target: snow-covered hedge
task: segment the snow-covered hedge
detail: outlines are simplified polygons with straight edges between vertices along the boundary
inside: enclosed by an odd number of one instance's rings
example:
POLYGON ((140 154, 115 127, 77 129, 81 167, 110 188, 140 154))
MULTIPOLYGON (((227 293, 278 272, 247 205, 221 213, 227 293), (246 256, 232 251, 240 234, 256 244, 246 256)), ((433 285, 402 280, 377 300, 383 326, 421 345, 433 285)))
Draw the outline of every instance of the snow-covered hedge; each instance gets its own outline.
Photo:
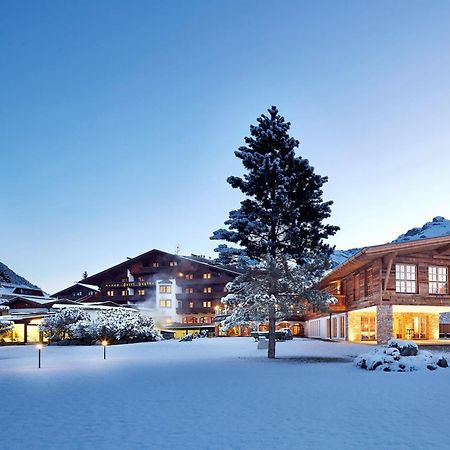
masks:
POLYGON ((372 352, 360 355, 354 361, 356 366, 368 370, 405 372, 425 369, 434 370, 449 367, 446 359, 441 355, 436 355, 429 351, 419 350, 417 345, 411 341, 405 341, 390 339, 387 346, 375 348, 372 352))
POLYGON ((160 332, 155 330, 153 319, 134 310, 118 308, 107 309, 100 311, 96 317, 92 319, 82 310, 78 308, 67 308, 60 311, 54 316, 47 318, 41 326, 41 330, 45 332, 51 341, 68 340, 77 343, 83 343, 90 344, 105 339, 110 343, 125 343, 151 341, 161 340, 160 332))
POLYGON ((89 315, 83 310, 79 308, 64 308, 52 316, 47 317, 39 326, 39 330, 43 332, 48 337, 50 341, 54 341, 72 339, 73 337, 71 325, 81 321, 89 320, 89 315))
POLYGON ((9 331, 13 328, 14 324, 14 322, 6 320, 0 318, 0 335, 1 335, 9 331))

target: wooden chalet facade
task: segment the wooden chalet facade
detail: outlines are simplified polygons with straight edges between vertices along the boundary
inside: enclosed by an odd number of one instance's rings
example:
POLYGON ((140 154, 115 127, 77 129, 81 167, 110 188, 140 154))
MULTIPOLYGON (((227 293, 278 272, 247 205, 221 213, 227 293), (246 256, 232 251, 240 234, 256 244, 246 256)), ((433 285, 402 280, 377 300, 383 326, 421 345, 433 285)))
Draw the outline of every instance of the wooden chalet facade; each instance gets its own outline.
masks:
POLYGON ((192 331, 206 330, 217 333, 215 316, 220 314, 222 307, 221 299, 226 293, 225 286, 239 274, 235 269, 214 264, 205 258, 180 256, 154 249, 88 277, 80 282, 53 295, 58 298, 76 300, 83 302, 95 302, 112 301, 118 304, 132 305, 153 317, 159 328, 177 331, 179 335, 192 331))
POLYGON ((321 280, 320 287, 335 297, 336 303, 330 306, 328 314, 311 312, 306 315, 305 330, 308 337, 328 337, 358 342, 373 342, 384 343, 391 337, 410 340, 437 340, 441 337, 439 329, 439 314, 450 311, 450 295, 448 282, 450 263, 450 236, 398 243, 388 244, 365 248, 334 269, 321 280))

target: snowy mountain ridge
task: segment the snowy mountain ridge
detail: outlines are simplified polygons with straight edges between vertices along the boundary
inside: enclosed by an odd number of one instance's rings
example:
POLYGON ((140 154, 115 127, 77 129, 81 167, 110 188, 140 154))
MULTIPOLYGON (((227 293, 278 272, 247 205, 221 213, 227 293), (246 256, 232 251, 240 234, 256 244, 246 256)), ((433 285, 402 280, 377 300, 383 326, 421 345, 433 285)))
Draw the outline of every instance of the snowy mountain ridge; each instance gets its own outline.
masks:
MULTIPOLYGON (((397 243, 444 236, 450 235, 450 221, 441 216, 436 216, 431 221, 426 223, 421 227, 415 227, 402 234, 389 243, 397 243)), ((355 248, 347 250, 335 250, 331 256, 332 266, 334 268, 341 264, 363 248, 355 248)))
POLYGON ((23 277, 19 275, 12 270, 4 264, 0 262, 0 283, 7 283, 37 288, 37 286, 31 283, 23 277))

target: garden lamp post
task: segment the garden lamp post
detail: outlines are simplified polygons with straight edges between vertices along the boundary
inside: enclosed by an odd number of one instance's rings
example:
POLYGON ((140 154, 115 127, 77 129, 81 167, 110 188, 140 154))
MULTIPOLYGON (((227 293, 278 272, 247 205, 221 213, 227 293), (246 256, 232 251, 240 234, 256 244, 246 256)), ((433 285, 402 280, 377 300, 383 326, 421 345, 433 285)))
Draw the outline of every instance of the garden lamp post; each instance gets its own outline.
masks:
POLYGON ((102 341, 103 351, 103 358, 105 361, 106 357, 106 348, 108 344, 109 343, 105 340, 102 341))
POLYGON ((38 351, 38 368, 41 368, 41 351, 43 347, 42 343, 40 343, 36 345, 36 347, 38 351))

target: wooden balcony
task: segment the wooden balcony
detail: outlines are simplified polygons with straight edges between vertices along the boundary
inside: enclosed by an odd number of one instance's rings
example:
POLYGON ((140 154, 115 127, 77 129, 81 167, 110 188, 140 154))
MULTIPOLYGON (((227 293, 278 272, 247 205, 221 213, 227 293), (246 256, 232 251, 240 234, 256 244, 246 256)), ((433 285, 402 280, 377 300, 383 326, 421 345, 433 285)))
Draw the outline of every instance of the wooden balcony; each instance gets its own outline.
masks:
POLYGON ((347 311, 347 306, 345 303, 345 295, 335 295, 333 296, 337 299, 337 303, 331 304, 329 304, 329 312, 334 313, 339 313, 347 311))
POLYGON ((184 307, 178 308, 176 310, 177 314, 213 314, 216 312, 215 311, 214 307, 195 306, 191 308, 187 306, 182 306, 184 307))

